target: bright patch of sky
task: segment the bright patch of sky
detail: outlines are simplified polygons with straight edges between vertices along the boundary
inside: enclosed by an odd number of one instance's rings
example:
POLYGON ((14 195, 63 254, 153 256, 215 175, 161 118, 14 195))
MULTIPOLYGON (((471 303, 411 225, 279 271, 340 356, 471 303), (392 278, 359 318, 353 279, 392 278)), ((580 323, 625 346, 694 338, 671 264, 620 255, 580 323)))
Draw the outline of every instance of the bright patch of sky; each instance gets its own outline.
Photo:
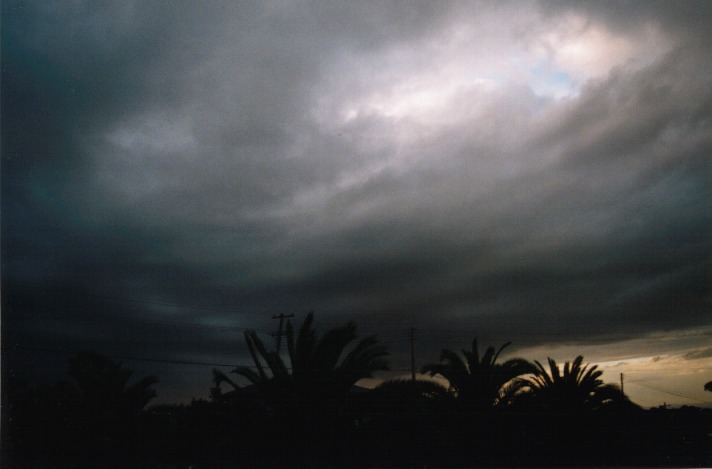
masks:
MULTIPOLYGON (((615 67, 641 67, 649 64, 669 50, 669 41, 653 26, 646 27, 642 34, 622 36, 579 16, 567 15, 550 21, 540 18, 536 21, 515 18, 509 25, 478 23, 460 23, 422 43, 405 47, 399 44, 374 58, 373 51, 362 57, 350 57, 350 65, 358 70, 354 75, 361 82, 353 85, 346 95, 328 97, 324 100, 339 99, 329 107, 338 115, 331 115, 324 121, 348 123, 361 117, 376 116, 396 120, 411 119, 424 124, 443 125, 466 116, 452 112, 458 101, 477 91, 475 95, 503 91, 512 86, 525 86, 539 96, 556 100, 576 96, 588 80, 604 78, 615 67)), ((348 65, 343 64, 335 70, 341 78, 348 65)), ((476 108, 478 103, 472 100, 469 105, 476 108)))
POLYGON ((712 406, 712 399, 709 392, 704 392, 703 385, 712 378, 712 350, 709 345, 709 340, 712 330, 708 327, 683 330, 672 333, 654 333, 645 337, 622 341, 613 346, 602 347, 598 344, 550 347, 536 347, 516 352, 518 354, 538 360, 545 364, 548 356, 553 357, 561 367, 567 361, 572 361, 578 353, 584 356, 584 362, 591 366, 596 365, 603 373, 602 378, 605 383, 619 384, 623 372, 625 391, 634 402, 644 407, 654 407, 662 404, 712 406))
POLYGON ((531 77, 530 87, 537 95, 547 97, 553 97, 557 99, 564 98, 576 94, 579 88, 569 74, 565 71, 553 69, 550 63, 542 62, 530 69, 531 77))
POLYGON ((655 27, 647 27, 642 35, 632 34, 628 37, 609 31, 605 26, 574 15, 566 15, 550 18, 534 15, 512 15, 510 24, 502 24, 501 18, 477 17, 479 13, 465 12, 462 20, 416 41, 399 43, 365 51, 351 50, 337 58, 337 64, 323 72, 311 113, 312 120, 324 133, 343 136, 345 142, 351 134, 359 136, 351 148, 363 161, 359 167, 348 169, 336 179, 306 191, 294 200, 298 206, 312 205, 314 201, 361 185, 384 171, 399 172, 409 171, 423 162, 413 155, 421 154, 418 149, 451 131, 466 126, 473 137, 496 145, 500 156, 497 160, 496 172, 510 174, 523 163, 511 159, 517 151, 543 114, 565 100, 575 99, 590 80, 602 80, 616 67, 642 67, 669 50, 665 39, 655 27), (507 117, 508 126, 519 129, 505 137, 496 128, 503 123, 495 117, 510 114, 516 106, 518 114, 507 117), (380 148, 365 148, 364 142, 381 141, 380 148))

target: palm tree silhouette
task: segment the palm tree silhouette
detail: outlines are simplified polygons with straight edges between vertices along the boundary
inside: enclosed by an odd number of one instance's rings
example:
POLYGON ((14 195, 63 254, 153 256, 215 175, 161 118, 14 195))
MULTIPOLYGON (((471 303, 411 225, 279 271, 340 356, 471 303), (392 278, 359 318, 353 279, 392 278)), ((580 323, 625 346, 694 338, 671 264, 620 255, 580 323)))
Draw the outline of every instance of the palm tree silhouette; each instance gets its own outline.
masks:
MULTIPOLYGON (((373 335, 362 339, 352 346, 356 338, 356 325, 350 321, 344 326, 331 329, 318 338, 313 328, 314 314, 310 312, 302 324, 296 337, 291 321, 287 325, 287 338, 289 366, 277 352, 268 351, 254 330, 245 331, 245 339, 255 367, 238 366, 232 372, 247 379, 251 385, 242 388, 219 370, 213 370, 216 389, 225 381, 235 388, 236 396, 257 396, 263 409, 266 420, 260 424, 280 433, 291 445, 283 454, 272 453, 275 458, 288 458, 290 464, 313 465, 319 458, 337 462, 343 455, 339 448, 344 442, 337 437, 340 429, 351 424, 345 411, 349 391, 356 382, 363 378, 372 377, 374 372, 388 369, 386 359, 388 351, 373 335)), ((274 464, 283 465, 286 460, 277 460, 274 464)))
MULTIPOLYGON (((314 313, 310 312, 302 324, 296 337, 291 322, 286 325, 289 367, 277 352, 269 351, 254 330, 245 330, 245 339, 255 367, 238 366, 232 372, 247 379, 250 383, 249 388, 257 392, 270 413, 307 416, 326 415, 333 416, 341 412, 344 400, 352 386, 361 379, 371 377, 376 371, 388 369, 386 358, 388 351, 374 336, 365 337, 349 348, 356 339, 356 325, 352 322, 330 330, 318 338, 313 328, 314 313)), ((213 370, 216 389, 223 382, 230 384, 238 393, 247 391, 219 370, 213 370)))
POLYGON ((453 466, 490 466, 505 463, 505 457, 514 453, 512 447, 518 439, 514 431, 513 416, 506 412, 514 397, 523 386, 522 381, 517 378, 535 371, 534 365, 521 358, 514 358, 498 363, 499 356, 510 343, 506 343, 497 349, 491 346, 480 355, 477 338, 473 338, 470 350, 463 349, 461 355, 450 349, 442 349, 440 363, 424 365, 422 372, 432 376, 439 375, 447 379, 452 393, 456 396, 457 414, 446 417, 445 424, 449 428, 441 446, 444 452, 453 456, 453 466), (460 451, 460 448, 469 448, 469 451, 460 451))
POLYGON ((535 360, 536 372, 533 377, 523 380, 524 384, 529 387, 530 397, 543 408, 550 411, 567 413, 598 410, 609 404, 627 401, 626 397, 616 384, 605 384, 600 378, 603 372, 596 366, 583 365, 583 356, 578 355, 572 363, 566 362, 561 371, 554 359, 548 358, 548 370, 539 362, 535 360))
MULTIPOLYGON (((264 390, 288 387, 300 400, 345 394, 358 381, 363 378, 372 377, 374 372, 389 369, 385 358, 389 353, 385 346, 381 345, 376 337, 370 336, 362 339, 347 353, 348 346, 357 338, 356 333, 357 326, 352 322, 328 331, 319 339, 313 328, 314 313, 310 312, 304 321, 296 338, 290 321, 287 325, 287 338, 290 367, 277 352, 268 351, 261 339, 254 330, 245 330, 245 339, 254 363, 254 367, 238 366, 232 372, 245 378, 253 385, 264 390)), ((218 370, 214 370, 216 384, 226 382, 235 387, 239 386, 218 370)))
POLYGON ((562 465, 566 466, 597 465, 601 466, 625 464, 630 447, 626 447, 626 442, 632 444, 629 434, 622 425, 626 418, 636 418, 640 409, 628 399, 617 385, 604 383, 601 377, 603 373, 596 365, 583 364, 583 356, 578 355, 572 362, 565 362, 561 368, 553 358, 548 358, 548 367, 535 360, 536 372, 532 377, 521 380, 527 388, 519 397, 520 409, 533 412, 533 417, 524 422, 523 434, 530 445, 529 453, 547 465, 562 465))
POLYGON ((141 411, 156 395, 156 391, 151 387, 159 381, 155 376, 144 377, 129 386, 128 383, 133 373, 130 369, 122 368, 122 364, 95 352, 83 351, 69 359, 69 367, 68 374, 75 382, 80 397, 87 408, 95 412, 125 412, 132 413, 141 411))
MULTIPOLYGON (((140 433, 144 416, 143 409, 156 395, 153 385, 159 381, 156 377, 148 376, 129 384, 133 372, 107 356, 89 351, 82 351, 68 359, 68 375, 73 379, 39 387, 33 401, 39 413, 38 440, 48 439, 50 451, 47 455, 53 462, 46 467, 108 467, 120 461, 128 467, 135 465, 141 458, 145 434, 140 433)), ((45 444, 46 440, 34 442, 39 449, 45 444)))
POLYGON ((440 358, 441 363, 433 364, 427 364, 421 368, 421 372, 432 376, 440 375, 449 381, 451 389, 457 394, 458 400, 472 410, 483 411, 508 404, 512 398, 523 386, 523 382, 515 378, 535 372, 534 366, 526 360, 521 358, 514 358, 501 363, 496 362, 501 353, 511 342, 505 343, 496 352, 493 346, 488 347, 483 355, 479 355, 477 339, 472 340, 472 350, 462 349, 464 359, 451 349, 443 349, 440 358))

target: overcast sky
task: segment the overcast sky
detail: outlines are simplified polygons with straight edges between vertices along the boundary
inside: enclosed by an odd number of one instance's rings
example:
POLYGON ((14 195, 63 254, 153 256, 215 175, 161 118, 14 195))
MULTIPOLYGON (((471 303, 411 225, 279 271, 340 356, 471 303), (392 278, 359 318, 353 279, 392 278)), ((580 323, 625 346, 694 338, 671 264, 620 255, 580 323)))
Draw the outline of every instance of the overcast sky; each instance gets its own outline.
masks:
MULTIPOLYGON (((712 12, 711 2, 280 2, 47 2, 2 2, 2 215, 3 349, 17 348, 16 373, 64 368, 65 352, 89 348, 115 356, 228 364, 249 363, 241 333, 246 326, 260 331, 268 342, 277 325, 272 314, 294 314, 298 323, 313 309, 319 330, 356 320, 362 334, 376 333, 391 345, 393 369, 408 368, 408 328, 417 327, 417 363, 436 361, 441 347, 462 348, 476 335, 484 345, 513 341, 511 353, 534 359, 571 360, 580 353, 607 368, 606 379, 615 383, 626 372, 626 391, 642 405, 712 403, 701 386, 712 378, 712 12)), ((127 367, 159 376, 158 391, 165 401, 208 395, 211 367, 126 360, 127 367)))

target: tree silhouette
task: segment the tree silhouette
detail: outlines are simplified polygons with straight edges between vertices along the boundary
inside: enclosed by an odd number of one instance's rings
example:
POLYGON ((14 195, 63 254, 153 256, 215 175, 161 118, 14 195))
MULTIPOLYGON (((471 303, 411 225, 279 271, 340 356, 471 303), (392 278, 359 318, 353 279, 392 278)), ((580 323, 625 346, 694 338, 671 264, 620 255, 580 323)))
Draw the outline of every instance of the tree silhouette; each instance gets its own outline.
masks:
POLYGON ((8 430, 14 451, 8 461, 18 458, 17 467, 130 467, 140 462, 144 450, 143 419, 143 408, 157 395, 152 386, 159 380, 150 376, 129 384, 132 372, 110 358, 94 352, 80 352, 68 359, 68 374, 71 379, 25 388, 13 399, 13 421, 8 430))
POLYGON ((540 362, 535 361, 536 370, 535 375, 521 382, 530 388, 530 396, 540 405, 547 410, 557 412, 574 412, 599 410, 607 404, 628 400, 617 385, 604 383, 600 378, 603 372, 596 366, 582 365, 583 356, 577 356, 573 363, 565 362, 563 370, 559 369, 555 360, 548 358, 548 371, 540 362))
POLYGON ((443 464, 443 454, 452 454, 448 447, 452 416, 457 414, 452 393, 442 384, 429 380, 394 379, 383 382, 373 390, 363 395, 361 414, 361 423, 354 435, 363 441, 361 455, 369 451, 375 451, 375 455, 369 460, 359 461, 359 466, 367 467, 377 465, 384 467, 397 466, 416 467, 437 466, 443 464))
POLYGON ((521 358, 515 358, 498 363, 499 356, 510 343, 505 343, 498 350, 491 346, 480 355, 477 341, 474 337, 470 350, 463 349, 461 355, 450 349, 442 349, 439 363, 422 366, 422 372, 433 376, 440 375, 449 381, 451 391, 456 395, 457 413, 447 418, 450 429, 444 446, 446 454, 451 454, 455 466, 489 466, 513 461, 507 457, 514 454, 512 446, 516 444, 517 438, 511 431, 515 426, 511 424, 513 416, 507 414, 507 410, 514 397, 523 386, 518 378, 534 371, 534 365, 521 358), (460 451, 466 446, 470 451, 460 451))
MULTIPOLYGON (((571 362, 566 362, 560 368, 554 359, 548 358, 548 367, 535 360, 536 372, 533 376, 521 380, 527 389, 518 396, 519 409, 534 414, 523 421, 522 434, 529 447, 528 453, 543 464, 552 466, 609 465, 628 465, 635 461, 628 458, 631 452, 642 451, 623 424, 626 418, 635 423, 640 409, 629 401, 617 385, 604 383, 601 378, 603 372, 595 365, 583 364, 583 356, 578 356, 571 362)), ((645 428, 640 428, 641 435, 645 428)))
POLYGON ((74 379, 79 396, 87 410, 103 413, 110 412, 133 413, 141 411, 157 394, 155 390, 151 387, 158 382, 157 377, 147 376, 130 385, 128 383, 133 373, 132 370, 123 368, 121 363, 95 352, 83 351, 69 359, 69 376, 74 379))
POLYGON ((140 458, 141 440, 139 430, 142 426, 142 410, 156 396, 156 392, 152 387, 159 380, 152 376, 144 377, 129 385, 133 372, 123 367, 122 363, 95 352, 83 351, 70 358, 68 373, 74 382, 70 383, 79 399, 74 404, 76 408, 69 420, 76 429, 72 437, 83 464, 90 465, 100 462, 105 465, 120 464, 118 458, 127 458, 124 465, 132 458, 140 458), (126 447, 133 447, 135 451, 126 455, 126 447))
MULTIPOLYGON (((245 339, 255 367, 238 366, 232 372, 247 379, 251 385, 242 388, 218 369, 213 371, 216 389, 224 382, 231 384, 235 390, 234 396, 239 399, 248 394, 258 394, 263 406, 265 418, 294 445, 289 456, 308 465, 314 463, 314 459, 339 456, 338 446, 344 443, 336 440, 337 428, 351 423, 345 420, 345 406, 349 390, 362 378, 372 377, 374 372, 388 369, 386 359, 388 351, 375 337, 369 336, 353 344, 357 337, 355 323, 349 322, 344 326, 331 329, 318 338, 313 328, 314 315, 311 311, 305 319, 296 336, 291 321, 286 326, 289 366, 277 352, 269 351, 253 329, 245 331, 245 339)), ((275 461, 279 465, 285 461, 275 461)))
POLYGON ((493 407, 505 406, 511 399, 525 384, 516 378, 536 371, 535 367, 525 359, 519 358, 510 359, 502 363, 496 363, 501 352, 512 343, 503 344, 496 352, 493 346, 488 347, 483 355, 479 355, 477 339, 472 340, 472 350, 462 349, 464 359, 451 349, 443 349, 440 356, 441 363, 433 364, 428 364, 422 367, 421 372, 432 376, 439 375, 447 379, 451 387, 456 393, 459 401, 463 403, 472 410, 483 411, 493 407))
MULTIPOLYGON (((385 346, 381 345, 376 337, 370 336, 362 339, 347 353, 348 346, 357 338, 356 333, 357 327, 352 321, 341 327, 329 330, 321 338, 317 337, 313 327, 314 313, 310 312, 304 321, 296 338, 290 321, 287 325, 287 338, 290 367, 287 366, 281 356, 276 352, 269 351, 253 329, 245 331, 245 339, 254 363, 255 367, 238 366, 232 372, 243 377, 263 391, 282 390, 286 388, 300 401, 311 401, 319 398, 344 395, 359 379, 372 377, 374 372, 388 369, 385 357, 389 354, 385 346)), ((227 382, 237 389, 237 384, 218 370, 214 370, 216 384, 227 382)))

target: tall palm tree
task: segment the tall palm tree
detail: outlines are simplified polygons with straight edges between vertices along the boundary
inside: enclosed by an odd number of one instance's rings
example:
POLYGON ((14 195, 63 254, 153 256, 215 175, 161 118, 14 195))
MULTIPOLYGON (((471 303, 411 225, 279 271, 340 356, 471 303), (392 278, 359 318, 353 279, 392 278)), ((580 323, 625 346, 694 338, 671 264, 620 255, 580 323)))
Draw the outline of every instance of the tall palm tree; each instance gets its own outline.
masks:
POLYGON ((314 465, 320 460, 327 465, 341 465, 343 438, 343 428, 353 425, 345 410, 349 390, 360 379, 373 376, 375 371, 388 369, 385 358, 389 352, 375 337, 369 336, 352 345, 356 338, 356 325, 352 322, 330 330, 318 337, 313 328, 313 313, 309 313, 296 335, 290 321, 286 326, 289 366, 277 352, 269 351, 253 329, 245 331, 245 339, 255 367, 238 366, 232 372, 247 379, 252 385, 243 389, 219 370, 214 370, 214 378, 217 389, 222 382, 231 383, 237 394, 257 402, 253 406, 263 417, 253 421, 261 428, 268 429, 271 437, 288 442, 278 451, 271 451, 270 456, 276 458, 273 465, 314 465))
POLYGON ((493 346, 488 347, 483 355, 479 355, 477 339, 472 340, 472 350, 462 349, 464 359, 451 349, 442 349, 440 363, 424 365, 420 372, 432 375, 440 375, 449 381, 451 389, 457 394, 458 400, 472 410, 484 411, 490 408, 506 405, 524 384, 515 378, 535 372, 534 366, 526 360, 521 358, 514 358, 501 363, 497 363, 500 354, 511 342, 505 343, 496 352, 493 346))
POLYGON ((536 372, 533 377, 522 381, 529 389, 529 396, 540 406, 549 411, 562 412, 572 412, 598 410, 610 403, 626 402, 627 398, 616 384, 605 384, 600 378, 603 372, 596 366, 583 365, 583 357, 578 355, 572 363, 566 362, 561 370, 554 359, 548 357, 548 370, 539 362, 535 360, 536 372))
MULTIPOLYGON (((388 369, 385 358, 388 354, 387 349, 375 337, 371 336, 361 339, 351 350, 347 351, 351 343, 356 340, 356 325, 352 322, 328 331, 319 339, 313 328, 314 313, 310 312, 304 321, 296 338, 291 321, 287 325, 287 336, 289 367, 277 352, 268 351, 264 344, 253 329, 245 331, 245 339, 254 363, 254 367, 238 366, 232 372, 245 378, 269 399, 274 398, 281 400, 287 398, 303 404, 325 403, 344 396, 355 383, 363 378, 372 377, 375 371, 388 369)), ((216 386, 225 381, 238 389, 238 385, 217 369, 213 371, 216 386)))
POLYGON ((573 466, 590 465, 605 466, 621 464, 621 455, 629 452, 631 446, 626 446, 626 442, 632 443, 628 432, 623 430, 625 423, 641 410, 627 398, 618 386, 604 383, 601 378, 603 372, 595 365, 583 364, 583 356, 578 356, 571 362, 565 362, 562 368, 550 357, 547 366, 535 360, 537 370, 534 376, 522 380, 528 389, 520 395, 519 403, 523 405, 522 409, 533 411, 535 416, 523 422, 523 434, 529 443, 528 452, 549 466, 573 466))

